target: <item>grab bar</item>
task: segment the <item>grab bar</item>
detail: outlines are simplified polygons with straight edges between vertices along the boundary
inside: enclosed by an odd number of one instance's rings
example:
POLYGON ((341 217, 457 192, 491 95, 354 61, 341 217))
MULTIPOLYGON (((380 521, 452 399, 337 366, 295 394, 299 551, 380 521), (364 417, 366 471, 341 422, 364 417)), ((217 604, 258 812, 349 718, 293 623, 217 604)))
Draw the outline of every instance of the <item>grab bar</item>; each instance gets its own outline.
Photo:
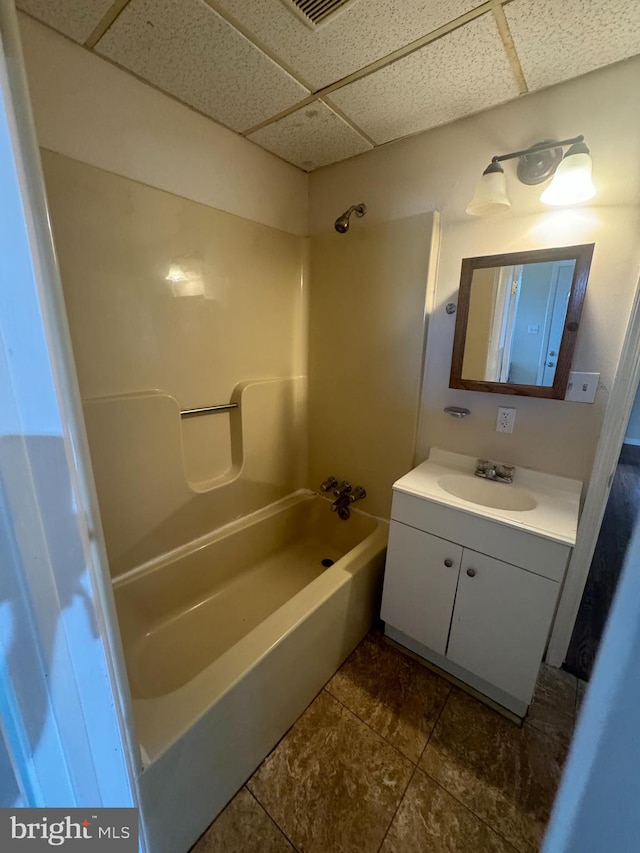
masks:
POLYGON ((238 403, 230 403, 228 404, 223 404, 206 407, 190 409, 181 411, 180 414, 182 418, 201 415, 203 414, 223 412, 238 408, 238 403))

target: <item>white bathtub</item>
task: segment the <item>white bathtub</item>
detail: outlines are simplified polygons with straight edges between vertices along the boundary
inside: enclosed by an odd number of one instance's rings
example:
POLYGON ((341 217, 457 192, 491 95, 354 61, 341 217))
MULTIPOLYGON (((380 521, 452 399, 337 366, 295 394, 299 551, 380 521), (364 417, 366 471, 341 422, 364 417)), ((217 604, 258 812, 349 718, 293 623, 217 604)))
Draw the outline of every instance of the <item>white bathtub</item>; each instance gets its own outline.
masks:
POLYGON ((388 529, 386 523, 355 511, 347 522, 340 521, 324 499, 306 491, 289 497, 188 546, 133 571, 113 582, 133 699, 137 731, 143 755, 141 794, 151 853, 185 853, 273 747, 368 630, 377 612, 388 529), (321 561, 334 560, 328 569, 321 561))

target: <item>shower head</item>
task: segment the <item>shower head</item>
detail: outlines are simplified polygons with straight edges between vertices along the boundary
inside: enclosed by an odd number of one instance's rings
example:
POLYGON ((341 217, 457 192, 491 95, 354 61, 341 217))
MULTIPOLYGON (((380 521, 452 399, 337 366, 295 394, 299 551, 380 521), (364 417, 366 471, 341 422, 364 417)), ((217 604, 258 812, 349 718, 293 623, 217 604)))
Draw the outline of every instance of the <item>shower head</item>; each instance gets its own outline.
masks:
POLYGON ((367 211, 366 204, 360 203, 361 204, 351 206, 348 210, 336 219, 334 226, 337 232, 342 234, 347 232, 349 228, 349 219, 351 214, 355 212, 358 218, 362 218, 367 211))

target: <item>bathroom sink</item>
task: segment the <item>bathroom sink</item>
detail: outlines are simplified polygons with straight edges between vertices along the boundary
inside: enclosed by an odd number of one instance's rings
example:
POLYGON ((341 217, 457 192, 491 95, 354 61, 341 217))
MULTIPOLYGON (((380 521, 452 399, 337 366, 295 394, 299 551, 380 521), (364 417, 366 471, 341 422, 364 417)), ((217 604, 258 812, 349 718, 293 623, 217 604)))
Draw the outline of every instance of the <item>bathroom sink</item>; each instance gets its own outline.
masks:
POLYGON ((458 474, 440 476, 437 482, 439 487, 451 495, 476 504, 491 508, 522 512, 534 509, 538 503, 534 495, 527 490, 512 485, 485 480, 472 475, 458 474))

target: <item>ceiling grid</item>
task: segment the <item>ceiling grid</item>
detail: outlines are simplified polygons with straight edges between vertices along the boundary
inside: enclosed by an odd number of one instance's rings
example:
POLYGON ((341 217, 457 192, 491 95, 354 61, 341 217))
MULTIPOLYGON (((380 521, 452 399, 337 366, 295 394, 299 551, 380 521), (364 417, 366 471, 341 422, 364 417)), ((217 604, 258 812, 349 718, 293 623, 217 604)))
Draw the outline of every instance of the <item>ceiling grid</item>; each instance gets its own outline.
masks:
POLYGON ((432 128, 640 53, 640 0, 365 0, 329 4, 335 9, 316 25, 304 20, 295 0, 58 0, 17 0, 18 8, 206 116, 226 126, 307 171, 350 157, 392 140, 432 128))

